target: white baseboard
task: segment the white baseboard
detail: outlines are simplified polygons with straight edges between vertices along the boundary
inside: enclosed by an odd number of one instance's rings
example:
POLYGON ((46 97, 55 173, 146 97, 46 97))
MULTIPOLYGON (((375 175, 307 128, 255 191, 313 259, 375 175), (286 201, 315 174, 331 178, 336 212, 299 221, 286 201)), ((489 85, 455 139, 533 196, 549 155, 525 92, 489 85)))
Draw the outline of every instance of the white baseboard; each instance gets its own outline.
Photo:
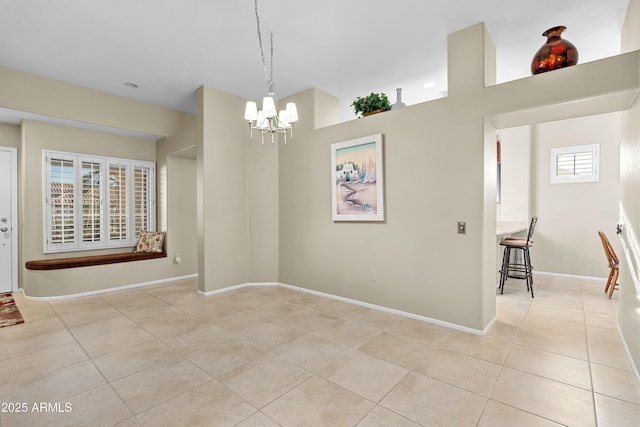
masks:
POLYGON ((247 287, 266 286, 278 286, 281 284, 277 282, 256 282, 252 283, 245 283, 218 289, 210 291, 203 291, 197 290, 198 294, 205 296, 215 295, 247 287))
POLYGON ((102 289, 93 291, 58 296, 46 297, 39 297, 29 296, 21 289, 26 299, 37 301, 52 301, 69 299, 96 295, 113 292, 136 288, 161 284, 176 281, 194 278, 198 278, 198 274, 188 275, 168 278, 134 284, 111 288, 102 289))
POLYGON ((377 310, 410 318, 421 321, 477 335, 485 335, 495 322, 495 316, 485 329, 481 330, 471 328, 419 315, 390 308, 330 294, 277 282, 261 282, 259 283, 247 283, 241 284, 206 292, 198 291, 199 294, 206 296, 214 295, 246 287, 259 286, 279 286, 311 294, 336 300, 377 310))
MULTIPOLYGON (((277 282, 251 282, 205 292, 198 290, 198 294, 205 296, 215 295, 247 287, 268 286, 279 286, 364 307, 410 318, 432 324, 477 335, 485 336, 496 321, 495 316, 484 329, 480 330, 415 314, 344 297, 277 282)), ((50 301, 70 299, 95 295, 154 285, 176 281, 197 278, 199 274, 192 274, 183 276, 168 278, 118 287, 61 296, 45 297, 34 297, 26 295, 22 288, 17 291, 23 293, 26 299, 37 301, 50 301)), ((626 356, 630 363, 631 369, 636 382, 640 385, 640 375, 633 361, 632 356, 618 324, 618 332, 621 339, 626 356)), ((534 274, 551 276, 568 277, 606 282, 606 280, 598 277, 580 276, 546 272, 535 272, 534 274)))
POLYGON ((566 278, 570 278, 582 280, 596 281, 599 282, 606 283, 607 278, 590 276, 577 275, 560 273, 549 272, 539 271, 534 271, 534 275, 549 276, 561 277, 566 278))
MULTIPOLYGON (((197 291, 199 295, 208 296, 220 294, 247 287, 268 286, 279 286, 348 303, 373 309, 449 328, 477 335, 485 335, 496 321, 495 316, 484 329, 480 330, 420 315, 373 304, 340 296, 277 282, 249 282, 210 291, 197 291)), ((62 300, 90 296, 136 288, 161 284, 181 280, 189 279, 198 277, 198 274, 188 275, 157 280, 118 287, 61 296, 45 297, 34 297, 26 295, 22 289, 26 299, 39 301, 49 301, 62 300)))
POLYGON ((420 315, 373 304, 334 295, 281 283, 281 286, 303 292, 309 293, 315 295, 333 299, 389 313, 406 317, 425 322, 478 335, 485 335, 495 321, 495 317, 484 330, 475 329, 435 319, 420 315))
POLYGON ((623 345, 624 350, 632 372, 634 378, 639 387, 640 385, 640 374, 635 364, 634 365, 634 360, 632 356, 621 329, 618 324, 617 330, 623 345))

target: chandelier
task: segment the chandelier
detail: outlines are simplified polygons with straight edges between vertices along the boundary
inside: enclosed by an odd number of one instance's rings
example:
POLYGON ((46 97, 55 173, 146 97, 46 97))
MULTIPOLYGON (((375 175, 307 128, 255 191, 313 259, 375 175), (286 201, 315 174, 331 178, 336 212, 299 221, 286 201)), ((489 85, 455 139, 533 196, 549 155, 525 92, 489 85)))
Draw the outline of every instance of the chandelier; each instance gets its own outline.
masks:
POLYGON ((254 129, 260 132, 263 145, 265 134, 271 134, 272 143, 275 143, 274 134, 280 134, 284 135, 284 142, 287 143, 287 131, 289 131, 290 138, 293 139, 292 127, 298 120, 297 108, 294 102, 287 103, 285 109, 278 112, 275 105, 274 96, 273 63, 273 33, 270 31, 270 70, 268 71, 264 53, 258 11, 258 0, 255 0, 255 9, 259 46, 267 84, 269 88, 268 96, 263 98, 262 106, 262 110, 258 111, 256 102, 250 101, 246 103, 244 118, 248 123, 251 133, 251 140, 253 136, 254 129))

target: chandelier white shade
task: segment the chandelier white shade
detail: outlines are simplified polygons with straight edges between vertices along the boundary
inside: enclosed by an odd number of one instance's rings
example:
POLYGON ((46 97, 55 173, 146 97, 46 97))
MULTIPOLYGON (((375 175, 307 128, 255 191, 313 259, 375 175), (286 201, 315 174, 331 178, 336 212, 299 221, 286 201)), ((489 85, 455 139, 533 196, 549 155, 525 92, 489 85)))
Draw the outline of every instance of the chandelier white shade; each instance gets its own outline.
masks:
POLYGON ((286 104, 286 110, 287 117, 290 123, 294 123, 298 121, 298 114, 296 104, 292 102, 286 104))
MULTIPOLYGON (((274 100, 270 97, 265 97, 263 100, 263 108, 259 113, 256 102, 250 101, 246 103, 244 119, 250 122, 257 122, 260 116, 268 118, 275 117, 275 105, 274 100)), ((285 110, 280 110, 278 114, 278 120, 283 123, 290 125, 298 121, 298 116, 296 104, 292 102, 288 102, 285 110)))
POLYGON ((297 106, 292 102, 287 103, 285 109, 278 112, 276 109, 274 100, 271 96, 263 97, 262 110, 258 111, 256 102, 250 101, 246 102, 244 118, 248 123, 250 128, 252 138, 254 129, 260 132, 262 139, 262 143, 264 143, 264 135, 271 134, 273 144, 275 141, 274 134, 280 134, 284 135, 284 142, 287 143, 287 130, 291 139, 293 138, 292 129, 293 125, 298 121, 297 106))
POLYGON ((244 119, 248 121, 257 121, 258 117, 257 103, 250 101, 246 103, 244 119))

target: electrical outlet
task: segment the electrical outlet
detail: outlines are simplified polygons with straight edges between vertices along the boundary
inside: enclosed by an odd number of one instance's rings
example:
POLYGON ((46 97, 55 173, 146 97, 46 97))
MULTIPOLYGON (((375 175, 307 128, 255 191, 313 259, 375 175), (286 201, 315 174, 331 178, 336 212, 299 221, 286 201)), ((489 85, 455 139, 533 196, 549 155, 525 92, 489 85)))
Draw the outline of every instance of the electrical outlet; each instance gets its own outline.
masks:
POLYGON ((180 264, 181 262, 181 257, 180 253, 177 252, 174 258, 174 263, 176 264, 180 264))
POLYGON ((240 258, 236 258, 235 261, 235 265, 238 267, 242 266, 241 265, 241 260, 240 258))
POLYGON ((458 234, 466 234, 466 222, 458 222, 457 225, 457 230, 458 234))
POLYGON ((372 269, 370 272, 369 279, 372 281, 376 281, 377 279, 376 274, 376 270, 372 269))

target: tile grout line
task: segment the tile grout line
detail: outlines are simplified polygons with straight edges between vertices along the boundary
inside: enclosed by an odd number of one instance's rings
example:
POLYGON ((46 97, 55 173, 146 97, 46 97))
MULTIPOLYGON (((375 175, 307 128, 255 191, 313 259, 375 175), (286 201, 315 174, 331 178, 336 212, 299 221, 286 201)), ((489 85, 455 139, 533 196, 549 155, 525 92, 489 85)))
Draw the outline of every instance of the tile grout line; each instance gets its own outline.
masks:
MULTIPOLYGON (((515 341, 523 326, 535 300, 529 299, 528 306, 522 322, 518 327, 518 331, 515 336, 508 354, 503 362, 501 366, 500 371, 492 388, 491 394, 492 394, 496 384, 499 377, 502 372, 503 368, 505 368, 504 364, 506 361, 513 348, 513 345, 520 345, 524 347, 559 355, 561 356, 570 357, 563 354, 552 352, 546 350, 542 350, 532 347, 516 343, 515 341)), ((539 414, 496 400, 492 399, 490 394, 487 403, 487 405, 489 401, 499 402, 498 403, 542 419, 547 420, 553 423, 560 423, 556 420, 554 420, 543 415, 539 414)), ((550 378, 524 371, 514 368, 506 367, 511 369, 541 378, 553 381, 573 387, 581 389, 581 388, 550 378)), ((541 290, 538 284, 538 289, 537 293, 541 290)), ((549 318, 552 320, 556 320, 558 319, 549 318)), ((481 417, 478 422, 479 424, 481 417)), ((586 337, 586 330, 585 335, 586 337)), ((595 409, 595 403, 594 406, 595 409)))
POLYGON ((116 391, 110 382, 96 364, 92 357, 87 353, 85 349, 81 344, 78 339, 71 331, 66 323, 60 316, 59 314, 51 304, 47 302, 51 307, 53 311, 65 327, 74 340, 77 345, 86 356, 105 382, 104 384, 101 384, 78 393, 72 395, 67 398, 70 399, 75 397, 86 393, 90 391, 95 390, 106 385, 111 389, 113 393, 122 404, 127 410, 131 416, 127 420, 134 416, 135 416, 116 391))
MULTIPOLYGON (((505 364, 509 356, 513 350, 513 346, 516 344, 516 340, 526 318, 531 308, 532 302, 529 300, 526 312, 524 316, 512 341, 507 354, 500 365, 500 367, 492 386, 482 411, 476 425, 477 427, 481 421, 489 402, 494 401, 507 406, 511 407, 513 406, 492 399, 493 393, 500 377, 505 367, 505 364)), ((515 408, 515 409, 529 413, 529 412, 519 408, 515 408)))
MULTIPOLYGON (((505 364, 510 355, 513 354, 513 348, 520 333, 522 332, 524 323, 528 315, 532 313, 532 303, 530 300, 528 305, 527 305, 523 320, 519 325, 513 339, 508 341, 510 344, 509 349, 502 361, 498 364, 494 362, 487 361, 476 356, 465 353, 458 350, 450 350, 463 355, 487 362, 495 364, 499 366, 499 370, 492 385, 488 397, 455 385, 445 381, 423 374, 421 374, 409 368, 403 378, 386 392, 385 396, 395 389, 404 378, 412 372, 418 375, 424 375, 437 381, 474 394, 485 398, 485 402, 477 422, 476 425, 479 424, 489 404, 489 400, 494 400, 490 397, 493 394, 499 378, 505 368, 505 364)), ((593 384, 593 376, 591 370, 592 364, 595 363, 591 361, 591 353, 588 346, 589 338, 587 334, 587 315, 585 307, 587 295, 584 284, 580 284, 580 302, 582 306, 582 311, 583 325, 587 347, 587 361, 589 364, 589 369, 591 389, 591 393, 594 411, 596 425, 598 424, 597 415, 597 409, 595 403, 595 392, 593 384)), ((192 362, 168 344, 161 338, 153 334, 141 326, 118 308, 118 306, 108 301, 104 301, 110 306, 130 320, 137 326, 146 331, 153 337, 157 339, 162 343, 167 346, 180 355, 182 359, 192 362)), ((82 349, 87 356, 89 356, 80 343, 78 338, 70 331, 69 326, 63 321, 58 312, 49 303, 49 307, 65 329, 70 333, 73 339, 82 349)), ((306 382, 314 376, 324 379, 346 390, 348 390, 357 395, 360 395, 343 386, 336 384, 320 375, 321 374, 310 371, 313 374, 306 380, 286 391, 282 395, 288 393, 306 382)), ((408 420, 410 419, 407 417, 389 409, 375 401, 374 406, 357 422, 360 422, 375 410, 379 406, 396 414, 408 420)), ((134 414, 130 409, 129 412, 132 415, 126 419, 134 420, 137 416, 164 404, 173 398, 170 398, 153 406, 153 407, 139 413, 140 414, 134 414)), ((509 405, 503 404, 521 412, 530 414, 543 419, 548 419, 544 415, 540 415, 509 405)), ((227 387, 224 383, 219 383, 233 394, 239 397, 243 401, 255 408, 252 404, 227 387)), ((402 333, 384 329, 386 333, 402 336, 404 338, 412 338, 402 333)), ((148 295, 160 300, 165 304, 169 304, 163 299, 152 294, 148 294, 148 295)), ((193 316, 207 324, 217 324, 214 322, 200 319, 196 316, 193 316)), ((342 319, 353 321, 357 320, 345 318, 341 316, 336 316, 342 319)), ((405 368, 392 361, 386 360, 387 362, 405 368)), ((263 409, 258 409, 252 414, 261 413, 263 409)), ((118 395, 118 397, 124 406, 128 409, 128 407, 118 395)), ((88 389, 87 391, 92 390, 103 385, 101 385, 88 389)), ((210 376, 210 374, 202 369, 196 366, 206 374, 210 376)), ((358 347, 354 347, 351 351, 358 351, 358 347)), ((379 356, 371 355, 373 357, 383 360, 379 356)), ((93 358, 89 357, 96 368, 93 358)), ((283 396, 275 397, 274 401, 278 399, 283 396)), ((99 336, 110 332, 106 332, 95 336, 99 336)), ((104 376, 98 368, 98 370, 104 379, 104 376)), ((106 383, 111 384, 105 377, 106 383)), ((187 392, 195 388, 196 387, 191 387, 187 392)), ((278 301, 286 301, 279 298, 278 301)), ((215 380, 215 378, 212 378, 208 381, 215 380)), ((116 393, 112 386, 111 387, 114 393, 116 393)), ((334 341, 332 339, 326 338, 330 341, 334 341)), ((271 402, 264 405, 266 406, 272 403, 271 402)), ((381 401, 384 399, 384 395, 380 400, 381 401)), ((365 397, 362 397, 366 400, 370 400, 365 397)), ((194 291, 189 289, 186 291, 194 291)), ((560 353, 552 353, 556 355, 560 353)), ((75 394, 73 395, 75 396, 81 393, 75 394)), ((316 332, 311 331, 312 334, 316 332)), ((547 378, 542 376, 541 376, 541 378, 547 378)), ((618 400, 623 400, 615 398, 618 400)), ((247 418, 251 416, 250 414, 247 418)), ((560 383, 567 384, 562 382, 560 383)))
POLYGON ((592 363, 589 344, 589 338, 588 334, 586 312, 584 302, 584 294, 583 283, 580 283, 580 291, 582 308, 584 325, 585 341, 586 348, 590 382, 591 388, 591 398, 593 410, 593 414, 595 425, 597 427, 599 423, 598 420, 598 413, 595 400, 595 389, 594 385, 592 367, 592 363))
MULTIPOLYGON (((139 413, 134 413, 124 401, 113 387, 112 382, 105 378, 111 388, 131 414, 130 419, 136 420, 138 416, 168 402, 177 397, 183 394, 193 390, 209 382, 214 381, 220 384, 242 400, 253 406, 250 402, 248 402, 236 393, 203 369, 198 366, 184 355, 176 350, 159 337, 154 334, 129 316, 114 304, 100 296, 103 301, 131 321, 138 327, 142 329, 169 349, 183 360, 189 363, 209 378, 205 383, 192 387, 175 396, 166 399, 139 413)), ((114 382, 152 369, 162 365, 166 365, 166 362, 161 364, 149 367, 114 380, 114 382)), ((169 303, 154 295, 141 290, 146 294, 169 306, 169 303)), ((112 354, 122 350, 131 348, 138 344, 134 344, 125 348, 106 354, 112 354)), ((96 369, 104 376, 104 375, 96 365, 96 369)), ((203 319, 199 319, 206 323, 210 323, 203 319)))

